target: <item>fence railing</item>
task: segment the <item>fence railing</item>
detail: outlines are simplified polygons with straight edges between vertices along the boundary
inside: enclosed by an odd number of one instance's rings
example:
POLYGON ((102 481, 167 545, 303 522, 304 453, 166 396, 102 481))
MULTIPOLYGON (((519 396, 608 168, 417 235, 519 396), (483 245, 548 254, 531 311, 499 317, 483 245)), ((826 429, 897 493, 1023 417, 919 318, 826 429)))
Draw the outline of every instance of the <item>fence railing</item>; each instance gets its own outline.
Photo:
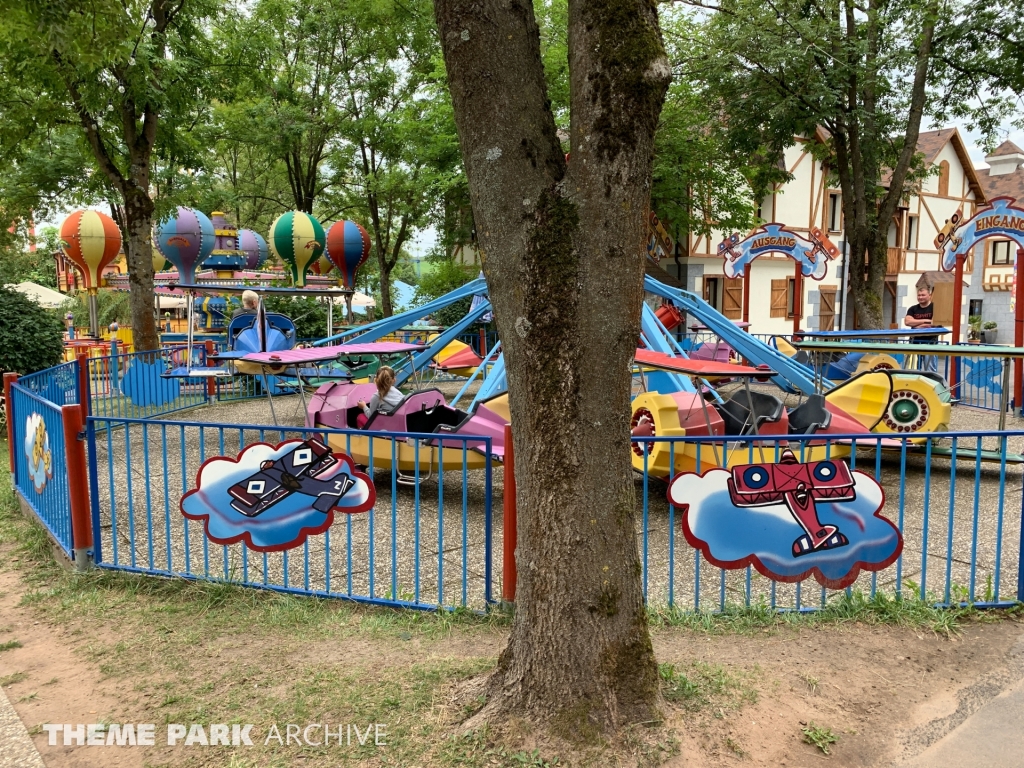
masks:
MULTIPOLYGON (((228 581, 285 591, 420 608, 486 608, 504 576, 493 568, 492 553, 504 541, 500 514, 493 514, 493 499, 503 493, 505 469, 494 475, 489 438, 432 434, 386 433, 161 420, 97 413, 96 403, 114 399, 111 377, 131 372, 117 360, 104 367, 90 360, 80 372, 76 362, 7 382, 11 461, 15 487, 65 553, 78 555, 87 541, 99 566, 146 573, 228 581), (377 495, 371 507, 354 514, 336 513, 332 523, 285 551, 242 537, 206 536, 210 517, 184 515, 185 500, 212 497, 211 486, 199 478, 220 460, 222 469, 286 442, 313 439, 353 458, 372 481, 377 495), (92 412, 82 436, 82 401, 93 389, 92 412), (83 504, 85 527, 73 508, 83 504)), ((761 435, 725 441, 720 437, 634 438, 639 549, 647 604, 702 611, 761 604, 774 609, 814 610, 844 590, 912 595, 935 603, 1006 606, 1024 598, 1021 522, 1024 504, 1024 430, 922 435, 761 435), (836 528, 835 545, 795 554, 811 528, 793 509, 809 499, 823 531, 836 528), (742 464, 767 468, 777 487, 737 496, 735 468, 742 464), (851 480, 818 494, 810 473, 830 462, 824 481, 848 466, 851 480)), ((164 406, 185 407, 184 395, 164 406)), ((204 388, 191 401, 204 403, 204 388)))
MULTIPOLYGON (((345 431, 95 417, 89 419, 89 448, 96 563, 102 567, 164 575, 220 580, 283 591, 418 608, 485 608, 492 601, 492 470, 489 439, 445 435, 443 446, 436 446, 437 434, 375 433, 345 431), (320 534, 306 536, 299 547, 274 552, 238 528, 234 543, 215 543, 205 532, 221 530, 217 540, 226 541, 215 498, 226 508, 231 498, 216 495, 216 473, 232 465, 238 454, 248 449, 266 453, 273 446, 314 437, 360 462, 373 482, 376 499, 370 510, 356 514, 335 514, 333 523, 320 534), (182 498, 198 484, 202 486, 191 508, 182 498), (206 523, 184 516, 183 509, 194 514, 197 508, 207 513, 206 523), (223 464, 210 469, 220 456, 223 464)), ((250 522, 255 531, 263 521, 258 516, 250 522)))
POLYGON ((856 570, 857 543, 866 534, 881 535, 889 530, 875 516, 887 518, 903 538, 902 552, 894 562, 876 571, 863 570, 843 589, 911 595, 940 604, 968 602, 1002 607, 1024 599, 1024 571, 1021 564, 1022 460, 1016 453, 1024 443, 1024 432, 939 433, 909 437, 815 436, 758 436, 757 442, 723 442, 706 437, 632 439, 643 456, 643 470, 637 481, 642 517, 638 537, 642 555, 644 594, 649 604, 704 610, 723 610, 730 604, 763 604, 774 609, 804 610, 823 607, 836 592, 809 578, 787 584, 794 573, 813 568, 840 570, 845 557, 856 570), (869 509, 871 496, 860 492, 862 478, 857 479, 861 502, 815 502, 822 522, 836 525, 852 543, 801 561, 788 550, 802 535, 801 525, 778 492, 772 505, 753 507, 737 497, 725 468, 762 463, 777 464, 788 447, 800 462, 840 461, 878 483, 885 492, 877 511, 869 509), (707 497, 695 495, 689 507, 671 502, 666 478, 679 470, 699 468, 705 476, 680 487, 707 491, 707 497), (690 546, 682 532, 689 525, 693 536, 709 535, 704 552, 690 546), (783 578, 769 579, 752 563, 772 563, 783 578), (720 568, 708 560, 740 564, 737 568, 720 568), (683 518, 694 514, 702 516, 698 524, 683 518))

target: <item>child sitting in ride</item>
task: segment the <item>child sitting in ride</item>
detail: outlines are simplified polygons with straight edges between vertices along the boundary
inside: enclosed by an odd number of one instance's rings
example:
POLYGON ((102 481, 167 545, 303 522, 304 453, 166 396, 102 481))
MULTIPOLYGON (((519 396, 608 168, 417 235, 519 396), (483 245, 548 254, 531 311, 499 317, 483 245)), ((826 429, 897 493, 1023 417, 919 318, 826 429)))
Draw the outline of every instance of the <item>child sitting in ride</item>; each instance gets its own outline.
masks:
POLYGON ((392 408, 400 404, 404 398, 403 393, 394 386, 396 379, 395 371, 389 366, 380 366, 376 374, 375 381, 377 389, 377 394, 373 395, 369 404, 362 400, 358 401, 358 406, 363 409, 363 413, 357 416, 356 423, 359 428, 364 428, 372 415, 379 409, 386 406, 392 408))

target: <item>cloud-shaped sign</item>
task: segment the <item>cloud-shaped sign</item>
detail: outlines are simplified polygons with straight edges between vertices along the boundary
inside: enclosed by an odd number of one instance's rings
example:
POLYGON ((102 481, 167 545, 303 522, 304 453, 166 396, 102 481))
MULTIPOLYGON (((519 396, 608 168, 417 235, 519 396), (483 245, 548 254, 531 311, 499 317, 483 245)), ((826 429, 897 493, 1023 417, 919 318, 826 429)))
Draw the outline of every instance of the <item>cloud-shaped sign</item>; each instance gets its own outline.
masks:
POLYGON ((801 464, 784 456, 779 464, 747 465, 727 470, 714 468, 703 475, 684 473, 674 478, 669 487, 669 500, 682 509, 683 536, 714 565, 727 569, 740 569, 750 565, 767 578, 782 582, 799 582, 811 575, 826 588, 841 589, 855 582, 861 570, 879 571, 894 563, 902 551, 902 535, 893 523, 879 514, 884 502, 884 492, 874 479, 863 473, 850 470, 841 460, 801 464))
POLYGON ((52 456, 49 442, 49 438, 44 419, 39 413, 32 412, 26 419, 26 425, 24 451, 28 461, 28 470, 36 493, 42 493, 48 480, 52 475, 52 456))
POLYGON ((348 455, 333 453, 316 438, 283 442, 276 446, 260 443, 246 447, 236 458, 215 457, 202 464, 197 477, 197 487, 183 496, 180 509, 186 518, 203 521, 207 538, 218 544, 232 544, 241 540, 256 551, 279 551, 301 546, 308 536, 324 533, 333 523, 335 513, 353 514, 366 511, 374 505, 376 496, 372 481, 366 474, 357 471, 348 455))

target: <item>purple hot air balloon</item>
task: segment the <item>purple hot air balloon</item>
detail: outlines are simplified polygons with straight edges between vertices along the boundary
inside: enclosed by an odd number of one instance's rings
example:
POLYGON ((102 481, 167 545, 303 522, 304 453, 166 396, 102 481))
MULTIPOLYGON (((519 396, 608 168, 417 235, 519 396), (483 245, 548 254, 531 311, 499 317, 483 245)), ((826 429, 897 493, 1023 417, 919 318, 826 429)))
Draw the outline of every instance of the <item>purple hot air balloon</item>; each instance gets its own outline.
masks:
POLYGON ((238 249, 244 252, 246 259, 245 268, 250 269, 260 269, 267 260, 269 252, 267 242, 263 236, 252 230, 246 229, 238 229, 238 249))
POLYGON ((155 243, 158 250, 178 271, 180 282, 184 284, 194 284, 196 270, 211 253, 215 244, 215 232, 211 220, 203 213, 195 209, 179 206, 175 214, 161 223, 157 228, 155 235, 155 243))
POLYGON ((344 287, 354 291, 356 272, 369 256, 371 245, 368 233, 362 226, 352 221, 340 221, 331 225, 327 232, 325 253, 341 273, 344 287))

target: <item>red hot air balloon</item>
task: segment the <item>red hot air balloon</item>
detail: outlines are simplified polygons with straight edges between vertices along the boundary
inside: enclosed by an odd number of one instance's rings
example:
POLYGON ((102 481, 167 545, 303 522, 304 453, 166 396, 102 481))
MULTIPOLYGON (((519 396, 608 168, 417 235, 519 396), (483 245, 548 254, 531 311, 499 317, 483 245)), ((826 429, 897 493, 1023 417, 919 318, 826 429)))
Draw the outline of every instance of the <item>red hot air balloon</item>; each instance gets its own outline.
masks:
POLYGON ((369 235, 363 227, 352 221, 340 221, 331 225, 327 232, 325 253, 338 268, 341 274, 344 287, 354 291, 356 275, 359 268, 368 258, 371 246, 369 235))
POLYGON ((61 248, 69 260, 73 262, 81 272, 85 286, 90 294, 96 294, 104 268, 114 261, 120 250, 122 242, 120 230, 110 216, 94 210, 81 210, 73 213, 65 219, 60 228, 61 248))

